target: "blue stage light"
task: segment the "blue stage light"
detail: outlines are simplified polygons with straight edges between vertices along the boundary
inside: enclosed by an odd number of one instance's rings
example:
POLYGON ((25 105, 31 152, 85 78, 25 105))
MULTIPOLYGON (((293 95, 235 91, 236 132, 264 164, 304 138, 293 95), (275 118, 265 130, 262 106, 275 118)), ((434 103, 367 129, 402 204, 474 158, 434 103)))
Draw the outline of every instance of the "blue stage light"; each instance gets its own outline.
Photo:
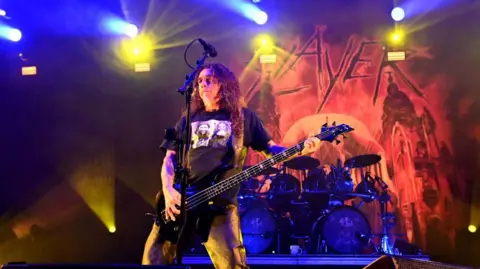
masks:
POLYGON ((392 18, 397 22, 403 20, 405 16, 405 11, 400 7, 396 7, 392 10, 391 14, 392 18))

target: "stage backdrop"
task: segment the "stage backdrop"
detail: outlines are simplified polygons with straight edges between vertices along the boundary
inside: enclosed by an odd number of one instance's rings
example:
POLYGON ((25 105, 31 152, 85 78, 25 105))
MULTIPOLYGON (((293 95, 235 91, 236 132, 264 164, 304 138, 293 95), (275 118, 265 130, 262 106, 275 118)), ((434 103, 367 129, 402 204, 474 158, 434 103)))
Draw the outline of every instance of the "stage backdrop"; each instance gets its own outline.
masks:
MULTIPOLYGON (((378 175, 388 184, 393 203, 392 211, 398 215, 396 232, 405 234, 404 239, 430 250, 441 245, 443 249, 434 251, 448 253, 454 248, 455 228, 465 227, 465 211, 460 210, 461 206, 455 204, 454 196, 464 197, 468 191, 462 181, 458 181, 453 162, 451 124, 447 119, 445 103, 448 92, 447 83, 450 77, 435 66, 435 56, 430 47, 412 42, 413 46, 408 49, 408 59, 400 62, 388 62, 385 53, 383 39, 356 34, 344 35, 338 32, 334 35, 346 37, 334 39, 328 25, 317 25, 294 32, 284 32, 276 36, 279 47, 276 53, 276 63, 260 63, 259 56, 249 61, 250 55, 237 54, 228 64, 239 74, 247 106, 257 112, 277 143, 291 147, 313 133, 318 133, 323 124, 344 123, 356 129, 337 145, 325 142, 320 150, 313 155, 324 166, 337 165, 338 160, 344 161, 352 157, 364 154, 378 154, 383 158, 379 164, 367 168, 373 176, 378 175)), ((370 203, 360 208, 367 215, 374 231, 381 232, 378 203, 370 203)), ((254 164, 262 160, 262 155, 251 152, 248 164, 254 164)), ((353 175, 356 186, 361 179, 361 172, 354 168, 353 175)), ((289 170, 302 182, 302 173, 289 170)))

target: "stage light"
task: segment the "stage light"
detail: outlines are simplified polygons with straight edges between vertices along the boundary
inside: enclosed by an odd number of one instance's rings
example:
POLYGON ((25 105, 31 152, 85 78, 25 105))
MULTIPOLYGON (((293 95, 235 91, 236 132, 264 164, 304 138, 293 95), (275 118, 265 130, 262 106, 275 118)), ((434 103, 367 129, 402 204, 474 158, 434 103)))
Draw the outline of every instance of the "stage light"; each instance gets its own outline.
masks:
POLYGON ((391 16, 394 20, 398 22, 404 19, 405 15, 405 11, 400 7, 395 7, 391 12, 391 16))
POLYGON ((390 45, 395 46, 399 46, 403 44, 404 42, 405 36, 404 32, 400 29, 396 29, 396 30, 391 32, 389 35, 388 41, 390 45))
POLYGON ((266 34, 261 34, 254 38, 254 45, 256 50, 268 51, 272 51, 274 47, 274 41, 272 37, 270 35, 266 34))
POLYGON ((135 25, 131 24, 127 24, 125 28, 125 34, 130 37, 136 37, 138 33, 138 29, 135 25))
POLYGON ((404 51, 388 51, 387 54, 387 60, 390 61, 404 61, 406 58, 406 52, 404 51))
POLYGON ((263 54, 259 56, 260 62, 260 63, 265 64, 271 64, 276 63, 277 59, 277 56, 274 54, 263 54))
POLYGON ((401 40, 401 35, 399 33, 395 33, 393 34, 392 35, 392 41, 397 42, 401 40))
POLYGON ((25 76, 29 76, 36 75, 37 73, 37 67, 35 66, 25 66, 23 67, 22 68, 22 75, 25 76))
POLYGON ((264 24, 268 21, 268 17, 267 13, 258 8, 257 6, 251 3, 244 3, 238 7, 241 11, 245 17, 255 22, 260 25, 264 24))
POLYGON ((469 225, 468 228, 469 232, 474 233, 476 232, 477 228, 477 227, 473 225, 469 225))
POLYGON ((233 10, 234 11, 239 13, 246 18, 257 23, 257 24, 261 25, 265 24, 268 20, 268 16, 266 12, 262 11, 257 5, 250 1, 240 0, 229 0, 227 1, 222 1, 226 6, 228 8, 233 10))
POLYGON ((261 25, 265 24, 268 20, 268 15, 264 11, 260 11, 254 15, 253 19, 257 24, 261 25))
POLYGON ((275 43, 273 39, 270 35, 266 34, 261 34, 254 38, 254 46, 256 55, 258 55, 261 64, 269 64, 276 63, 277 59, 277 57, 275 53, 275 43))
POLYGON ((16 29, 10 29, 8 35, 8 39, 9 39, 14 42, 18 42, 22 37, 22 34, 20 30, 16 29))
POLYGON ((140 53, 140 48, 137 48, 137 47, 133 49, 133 55, 138 56, 140 53))
POLYGON ((131 38, 133 38, 137 36, 139 32, 139 30, 136 25, 127 22, 122 19, 113 17, 108 17, 103 20, 103 26, 105 31, 108 32, 120 35, 125 35, 131 38))
POLYGON ((9 41, 17 42, 22 38, 22 34, 20 30, 13 28, 10 27, 6 25, 0 24, 0 37, 4 39, 11 40, 9 41))
POLYGON ((110 233, 115 233, 116 231, 116 227, 114 226, 110 226, 108 229, 110 233))
POLYGON ((140 37, 136 37, 124 43, 124 49, 127 51, 125 52, 136 59, 143 59, 150 54, 153 48, 153 46, 150 40, 146 38, 140 37))
POLYGON ((149 63, 136 63, 134 66, 134 71, 138 73, 143 72, 149 72, 151 71, 151 67, 149 63))
POLYGON ((256 41, 258 47, 269 47, 273 46, 273 42, 272 37, 266 34, 262 34, 258 36, 257 36, 255 40, 255 43, 256 41))
POLYGON ((0 9, 0 17, 2 17, 6 16, 6 11, 2 9, 0 9))
POLYGON ((129 69, 133 67, 136 72, 146 72, 150 71, 150 63, 154 61, 155 56, 154 51, 154 45, 151 38, 142 35, 134 38, 127 38, 122 41, 119 45, 118 49, 116 49, 118 57, 127 65, 129 69))

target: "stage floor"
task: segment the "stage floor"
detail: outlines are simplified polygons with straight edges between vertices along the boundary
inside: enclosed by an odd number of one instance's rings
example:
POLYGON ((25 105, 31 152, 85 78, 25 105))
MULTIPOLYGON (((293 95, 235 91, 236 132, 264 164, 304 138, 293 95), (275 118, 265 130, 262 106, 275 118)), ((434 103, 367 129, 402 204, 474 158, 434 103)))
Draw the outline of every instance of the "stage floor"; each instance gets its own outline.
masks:
MULTIPOLYGON (((315 265, 342 266, 365 266, 371 263, 380 257, 380 255, 302 255, 296 256, 271 254, 273 255, 249 255, 246 262, 250 265, 267 265, 290 266, 311 266, 315 265)), ((210 260, 208 256, 203 256, 185 255, 183 259, 183 264, 194 265, 207 265, 211 264, 210 260)), ((403 258, 412 259, 418 259, 428 261, 430 257, 424 256, 414 255, 416 256, 402 256, 403 258)))

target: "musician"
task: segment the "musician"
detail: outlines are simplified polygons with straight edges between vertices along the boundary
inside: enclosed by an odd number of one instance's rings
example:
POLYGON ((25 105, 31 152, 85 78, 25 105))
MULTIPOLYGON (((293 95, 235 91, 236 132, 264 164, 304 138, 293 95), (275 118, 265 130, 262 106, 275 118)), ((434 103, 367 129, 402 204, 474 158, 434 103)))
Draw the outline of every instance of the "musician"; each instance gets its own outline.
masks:
MULTIPOLYGON (((238 79, 227 67, 221 64, 209 64, 203 66, 196 76, 194 82, 194 92, 192 98, 192 144, 188 156, 190 172, 190 180, 193 182, 204 177, 216 168, 226 163, 236 165, 226 174, 225 178, 240 172, 245 158, 245 152, 248 146, 257 151, 263 152, 268 156, 285 150, 285 148, 275 144, 265 129, 261 121, 253 111, 243 107, 238 79), (216 143, 205 143, 205 139, 214 139, 216 143), (239 148, 242 149, 243 154, 235 155, 239 148), (243 146, 235 147, 235 143, 240 144, 243 138, 243 146), (239 156, 237 163, 233 164, 235 156, 239 156), (222 135, 218 135, 218 129, 222 135)), ((209 226, 205 246, 215 268, 247 268, 245 251, 242 241, 237 204, 238 186, 228 191, 223 193, 216 198, 214 204, 225 208, 223 214, 215 215, 209 226)), ((174 173, 175 149, 170 141, 164 141, 161 146, 166 152, 161 173, 162 189, 164 194, 167 217, 174 220, 180 213, 176 206, 180 206, 180 193, 173 187, 174 173)), ((158 226, 154 224, 145 245, 142 264, 147 265, 151 264, 164 265, 173 263, 176 249, 176 245, 164 239, 158 226)), ((302 154, 309 154, 317 150, 320 146, 320 140, 315 137, 307 138, 302 154)), ((185 117, 183 116, 177 124, 176 128, 179 133, 184 130, 185 117)), ((196 228, 187 226, 184 231, 190 233, 196 228)))

